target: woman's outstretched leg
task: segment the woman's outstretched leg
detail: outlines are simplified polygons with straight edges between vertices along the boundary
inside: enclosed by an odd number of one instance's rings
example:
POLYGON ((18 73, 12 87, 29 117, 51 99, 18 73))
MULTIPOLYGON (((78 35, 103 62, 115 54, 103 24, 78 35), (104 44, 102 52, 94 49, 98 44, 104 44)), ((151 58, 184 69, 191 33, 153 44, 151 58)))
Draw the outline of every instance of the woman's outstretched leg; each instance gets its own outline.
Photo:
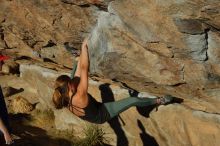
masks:
POLYGON ((147 98, 131 97, 125 98, 118 101, 111 102, 105 103, 104 104, 104 105, 109 113, 110 114, 110 118, 112 118, 116 116, 122 112, 133 106, 136 106, 141 107, 153 105, 160 104, 165 104, 171 101, 173 97, 171 96, 166 96, 162 98, 147 98))
POLYGON ((157 104, 157 98, 145 98, 131 97, 127 97, 129 98, 120 99, 122 100, 112 102, 104 103, 104 104, 110 115, 110 118, 112 118, 116 116, 120 113, 124 111, 133 106, 143 107, 146 106, 153 105, 157 104))

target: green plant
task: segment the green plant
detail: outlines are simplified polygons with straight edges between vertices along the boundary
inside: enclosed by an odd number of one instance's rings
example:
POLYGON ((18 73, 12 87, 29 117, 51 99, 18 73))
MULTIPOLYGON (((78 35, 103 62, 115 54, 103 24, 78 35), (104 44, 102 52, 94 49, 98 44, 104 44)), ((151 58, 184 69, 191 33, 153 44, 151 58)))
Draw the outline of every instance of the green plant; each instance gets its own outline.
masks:
POLYGON ((95 125, 89 125, 83 130, 85 137, 79 140, 75 145, 80 146, 101 146, 106 145, 104 144, 108 142, 106 138, 104 137, 105 133, 99 126, 95 125))

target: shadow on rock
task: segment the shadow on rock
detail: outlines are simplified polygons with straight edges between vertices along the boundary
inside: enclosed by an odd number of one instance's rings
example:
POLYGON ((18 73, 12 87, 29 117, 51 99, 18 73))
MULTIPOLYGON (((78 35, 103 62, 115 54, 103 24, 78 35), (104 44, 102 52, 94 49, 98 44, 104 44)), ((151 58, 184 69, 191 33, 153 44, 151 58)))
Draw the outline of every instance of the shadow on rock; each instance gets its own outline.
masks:
MULTIPOLYGON (((114 131, 117 136, 117 146, 128 146, 128 140, 126 136, 124 131, 123 130, 119 121, 119 117, 120 116, 112 118, 109 122, 108 120, 108 122, 110 126, 114 131)), ((99 86, 99 90, 101 91, 101 95, 102 101, 103 103, 107 102, 111 102, 115 101, 113 93, 110 87, 108 86, 111 84, 106 84, 108 83, 104 84, 103 84, 99 86)), ((123 121, 122 121, 123 123, 125 122, 123 121)))
POLYGON ((24 91, 24 89, 22 88, 18 89, 11 87, 3 87, 3 90, 2 88, 4 96, 7 97, 17 94, 24 91))
POLYGON ((138 126, 140 129, 141 130, 140 137, 142 141, 144 146, 159 146, 159 145, 155 139, 155 138, 148 134, 145 129, 141 121, 139 120, 137 120, 138 126))
POLYGON ((182 104, 180 103, 184 102, 184 99, 177 97, 173 97, 173 99, 171 103, 172 104, 173 103, 177 103, 182 104))
POLYGON ((47 132, 44 130, 38 127, 31 126, 26 124, 26 121, 28 121, 32 118, 27 114, 18 114, 14 115, 9 115, 10 122, 12 130, 12 133, 18 137, 20 138, 16 139, 13 145, 14 146, 71 146, 71 142, 68 141, 64 139, 56 138, 52 136, 47 135, 47 132))

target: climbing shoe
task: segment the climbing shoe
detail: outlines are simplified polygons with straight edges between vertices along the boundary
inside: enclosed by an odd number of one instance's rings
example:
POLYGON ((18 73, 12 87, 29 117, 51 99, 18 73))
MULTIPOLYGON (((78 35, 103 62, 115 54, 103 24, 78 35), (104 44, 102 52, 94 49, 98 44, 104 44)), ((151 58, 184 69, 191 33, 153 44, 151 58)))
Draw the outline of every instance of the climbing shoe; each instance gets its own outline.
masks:
POLYGON ((157 104, 161 105, 164 105, 169 103, 172 102, 173 98, 174 97, 170 95, 166 95, 162 97, 159 97, 159 103, 157 104))

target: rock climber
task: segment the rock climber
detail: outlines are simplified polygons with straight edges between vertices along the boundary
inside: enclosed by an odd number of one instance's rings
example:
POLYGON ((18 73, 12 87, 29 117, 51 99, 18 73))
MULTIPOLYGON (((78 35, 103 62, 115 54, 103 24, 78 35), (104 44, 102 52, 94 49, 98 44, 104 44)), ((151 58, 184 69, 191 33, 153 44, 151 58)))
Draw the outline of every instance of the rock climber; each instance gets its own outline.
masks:
POLYGON ((170 103, 172 101, 173 97, 169 95, 162 97, 153 98, 143 97, 130 97, 122 99, 117 101, 104 103, 98 102, 88 93, 88 82, 89 60, 87 38, 82 42, 81 51, 77 65, 74 66, 71 77, 66 75, 62 75, 57 78, 55 82, 55 88, 54 93, 52 99, 54 104, 57 109, 60 109, 65 107, 69 109, 73 114, 84 120, 97 124, 101 124, 107 121, 116 116, 122 112, 133 106, 142 107, 152 105, 158 105, 170 103))

